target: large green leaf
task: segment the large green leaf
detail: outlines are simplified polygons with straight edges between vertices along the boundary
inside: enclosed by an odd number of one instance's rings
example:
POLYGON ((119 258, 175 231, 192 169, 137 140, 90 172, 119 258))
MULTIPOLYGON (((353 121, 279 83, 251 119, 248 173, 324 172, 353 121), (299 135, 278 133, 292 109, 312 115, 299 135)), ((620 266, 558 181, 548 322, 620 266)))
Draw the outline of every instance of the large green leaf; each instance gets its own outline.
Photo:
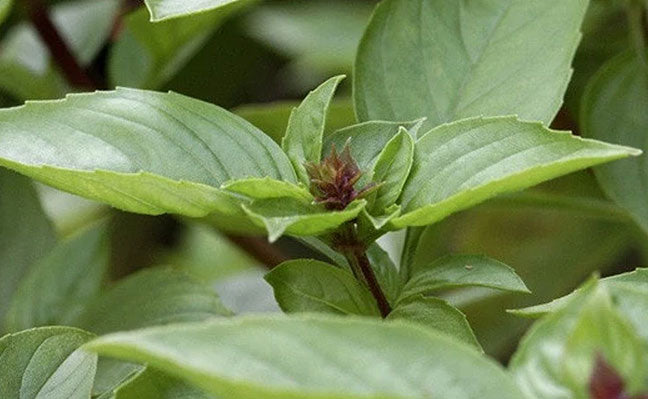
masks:
MULTIPOLYGON (((25 22, 12 28, 0 46, 0 87, 19 100, 60 97, 68 90, 61 76, 52 65, 52 59, 45 45, 34 28, 25 22)), ((77 59, 84 66, 90 63, 105 44, 113 28, 113 22, 119 10, 119 0, 81 0, 59 4, 52 8, 52 18, 53 22, 77 59)))
POLYGON ((560 311, 550 315, 536 324, 523 340, 511 363, 511 370, 521 388, 527 393, 528 397, 540 399, 587 398, 586 391, 597 355, 603 356, 620 374, 632 391, 645 384, 648 373, 648 353, 630 324, 614 309, 612 302, 605 289, 594 282, 590 284, 571 300, 568 306, 560 311))
POLYGON ((358 318, 313 316, 279 316, 254 317, 170 326, 104 336, 85 347, 106 355, 150 364, 224 398, 251 399, 357 398, 426 399, 433 397, 448 399, 518 399, 523 396, 507 374, 476 351, 450 338, 412 324, 358 318))
POLYGON ((304 165, 306 162, 319 163, 322 155, 322 144, 326 119, 329 107, 337 87, 344 76, 337 76, 328 80, 307 95, 300 105, 291 112, 285 136, 282 141, 282 147, 290 159, 301 181, 305 184, 310 184, 310 180, 304 165))
POLYGON ((386 0, 378 6, 366 31, 357 53, 354 95, 357 115, 361 121, 376 119, 391 120, 404 120, 426 117, 425 129, 466 117, 516 114, 523 119, 550 122, 560 107, 571 73, 571 62, 580 38, 579 28, 588 4, 588 0, 487 0, 476 2, 433 0, 386 0))
MULTIPOLYGON (((648 149, 648 115, 645 111, 648 106, 648 75, 640 59, 633 53, 625 53, 610 61, 593 77, 582 101, 581 126, 585 135, 593 138, 636 147, 642 149, 648 149)), ((643 230, 648 232, 648 163, 648 156, 644 154, 640 158, 626 160, 616 163, 595 168, 596 175, 606 194, 628 211, 643 230)))
POLYGON ((5 336, 0 339, 0 396, 4 399, 89 399, 97 361, 97 355, 77 348, 92 339, 93 335, 81 330, 65 327, 43 327, 5 336))
MULTIPOLYGON (((5 169, 0 168, 0 238, 0 291, 0 320, 4 320, 5 315, 12 297, 20 282, 31 266, 49 252, 55 243, 55 235, 52 227, 42 209, 35 191, 29 180, 5 169)), ((5 330, 0 322, 0 332, 5 330)))
POLYGON ((229 311, 223 307, 216 294, 210 287, 200 283, 184 273, 167 268, 155 268, 141 271, 119 282, 113 287, 91 302, 74 323, 79 326, 98 334, 135 329, 178 322, 198 321, 217 316, 230 315, 229 311))
POLYGON ((80 234, 73 238, 59 244, 52 252, 32 266, 17 288, 6 316, 5 329, 9 331, 17 331, 44 325, 67 325, 74 319, 86 304, 98 294, 104 279, 109 262, 108 236, 104 226, 99 226, 80 234))
POLYGON ((396 228, 411 225, 421 226, 438 221, 457 211, 470 207, 499 194, 519 190, 571 172, 609 161, 640 154, 640 150, 579 138, 568 133, 549 130, 539 123, 523 122, 514 117, 488 117, 467 119, 435 128, 417 141, 413 167, 400 199, 404 214, 391 222, 396 228))
POLYGON ((167 82, 190 61, 193 56, 203 47, 209 38, 224 21, 250 1, 242 0, 235 4, 187 19, 174 20, 157 23, 149 23, 146 9, 140 8, 125 16, 123 23, 124 27, 109 54, 108 67, 108 73, 111 83, 116 86, 122 86, 153 89, 158 88, 167 82))
POLYGON ((321 312, 350 315, 348 314, 375 316, 380 315, 375 301, 368 289, 357 280, 349 272, 327 263, 314 260, 301 259, 282 263, 265 276, 266 281, 272 286, 278 303, 285 312, 321 312))
POLYGON ((285 233, 296 236, 321 235, 332 231, 342 224, 357 217, 366 204, 366 200, 357 200, 348 205, 343 211, 328 211, 323 206, 306 202, 302 200, 297 200, 293 198, 286 197, 284 198, 275 198, 264 200, 258 200, 248 205, 243 205, 244 209, 257 225, 266 229, 268 234, 268 238, 272 243, 285 233))
POLYGON ((419 295, 397 305, 387 317, 388 320, 395 320, 400 319, 407 320, 419 323, 427 327, 444 333, 468 344, 481 348, 464 314, 456 308, 452 306, 442 299, 431 297, 426 297, 419 295))
POLYGON ((27 103, 22 107, 0 110, 0 164, 58 188, 133 212, 155 214, 167 212, 199 217, 212 213, 244 216, 234 196, 217 188, 226 181, 239 178, 268 176, 278 180, 295 182, 294 172, 287 157, 271 139, 240 118, 216 106, 173 93, 168 94, 127 89, 69 96, 61 101, 27 103))
POLYGON ((449 255, 439 259, 414 271, 412 277, 408 280, 403 289, 400 298, 402 300, 415 296, 445 289, 469 286, 477 286, 512 292, 529 293, 528 289, 512 268, 502 263, 483 256, 467 255, 449 255))
MULTIPOLYGON (((190 16, 195 16, 195 14, 204 13, 240 0, 194 0, 190 2, 182 0, 145 0, 145 3, 151 15, 151 21, 160 21, 179 17, 190 16)), ((191 19, 195 21, 195 17, 191 19)))

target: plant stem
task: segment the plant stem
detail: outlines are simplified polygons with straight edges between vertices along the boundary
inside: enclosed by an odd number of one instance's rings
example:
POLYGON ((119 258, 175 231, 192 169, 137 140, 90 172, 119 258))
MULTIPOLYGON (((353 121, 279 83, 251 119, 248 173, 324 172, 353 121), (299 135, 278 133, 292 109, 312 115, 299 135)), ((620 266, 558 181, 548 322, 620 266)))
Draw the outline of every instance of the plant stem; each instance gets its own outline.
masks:
POLYGON ((357 279, 365 283, 367 287, 376 301, 382 317, 385 318, 391 313, 391 307, 377 279, 370 262, 366 254, 366 244, 359 240, 353 223, 349 223, 335 239, 336 243, 335 246, 347 259, 357 279))
POLYGON ((362 274, 363 279, 377 303, 382 317, 385 318, 391 313, 391 307, 384 294, 376 277, 372 267, 364 249, 358 249, 348 254, 347 258, 354 268, 358 268, 362 274))
POLYGON ((81 67, 60 34, 49 16, 48 11, 42 0, 26 0, 26 3, 31 21, 38 32, 41 38, 46 45, 52 57, 65 77, 68 83, 79 88, 93 89, 97 87, 87 74, 85 70, 81 67))
POLYGON ((255 237, 235 236, 237 235, 226 234, 227 239, 233 244, 256 260, 263 264, 269 269, 271 269, 283 262, 289 260, 280 250, 268 243, 265 239, 255 237))

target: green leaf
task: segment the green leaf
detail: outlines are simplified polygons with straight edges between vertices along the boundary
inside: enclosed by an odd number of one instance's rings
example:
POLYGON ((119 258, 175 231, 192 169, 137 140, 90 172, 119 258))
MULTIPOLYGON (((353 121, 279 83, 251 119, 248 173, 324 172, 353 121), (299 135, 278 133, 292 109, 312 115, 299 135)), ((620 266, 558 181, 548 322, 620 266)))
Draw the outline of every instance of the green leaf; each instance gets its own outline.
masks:
POLYGON ((184 273, 167 268, 159 267, 141 271, 122 280, 90 303, 74 324, 94 333, 101 334, 179 322, 198 321, 217 316, 230 315, 229 311, 223 307, 216 294, 210 287, 196 281, 184 273))
MULTIPOLYGON (((274 139, 279 144, 286 132, 289 118, 293 108, 299 106, 299 102, 287 101, 280 102, 244 105, 234 109, 233 112, 245 119, 274 139)), ((352 102, 349 99, 344 98, 340 99, 334 99, 329 106, 327 118, 325 125, 325 135, 342 128, 356 123, 352 102)))
POLYGON ((417 141, 413 167, 400 199, 404 214, 391 221, 394 227, 399 228, 411 225, 420 226, 436 222, 455 212, 468 208, 497 195, 526 188, 547 180, 595 165, 642 153, 638 150, 580 138, 569 133, 550 130, 537 123, 523 122, 513 117, 488 117, 467 119, 435 128, 417 141))
MULTIPOLYGON (((20 282, 32 265, 47 254, 55 244, 55 233, 40 204, 37 194, 29 180, 0 167, 0 237, 3 237, 0 241, 0 320, 4 321, 5 315, 12 297, 20 282)), ((6 329, 0 324, 0 332, 6 329)))
POLYGON ((432 297, 425 297, 420 295, 410 298, 412 299, 398 304, 392 311, 387 318, 389 320, 396 320, 400 319, 416 322, 434 330, 439 331, 468 344, 475 346, 481 350, 481 347, 476 338, 464 314, 459 310, 441 299, 432 297))
MULTIPOLYGON (((648 115, 644 112, 648 104, 648 75, 642 62, 634 53, 627 52, 610 61, 593 77, 585 93, 582 101, 581 124, 584 134, 590 137, 617 143, 631 145, 643 150, 647 149, 646 133, 648 129, 648 115)), ((637 224, 648 233, 648 205, 646 201, 648 190, 644 183, 648 177, 646 169, 646 154, 638 158, 626 160, 616 163, 595 168, 596 177, 607 195, 628 211, 637 224)))
POLYGON ((174 378, 154 369, 148 368, 145 372, 137 378, 121 387, 117 389, 114 395, 109 398, 117 399, 213 399, 214 397, 195 388, 185 383, 181 380, 174 378))
POLYGON ((467 346, 445 336, 404 322, 386 322, 363 318, 305 315, 292 317, 280 316, 251 317, 172 326, 109 335, 92 342, 85 348, 111 356, 150 364, 224 398, 250 399, 359 398, 427 399, 433 396, 446 399, 519 399, 522 395, 506 373, 494 363, 467 346))
POLYGON ((309 93, 299 106, 292 110, 285 135, 282 141, 282 147, 290 159, 299 178, 304 184, 309 185, 311 182, 304 166, 305 162, 319 163, 322 155, 322 143, 328 109, 338 84, 345 76, 337 76, 328 80, 309 93))
POLYGON ((101 225, 84 232, 60 244, 50 253, 31 267, 16 290, 6 316, 5 329, 9 331, 17 331, 44 325, 65 325, 70 323, 90 300, 97 296, 105 277, 109 262, 109 249, 108 236, 105 227, 101 225))
POLYGON ((235 180, 225 183, 222 188, 229 191, 246 196, 253 199, 271 199, 287 197, 309 203, 313 201, 313 197, 308 190, 302 184, 298 185, 266 177, 264 178, 252 178, 240 180, 235 180))
POLYGON ((483 256, 471 255, 448 255, 418 269, 413 271, 413 275, 405 285, 400 297, 401 301, 420 294, 426 294, 444 289, 469 286, 485 287, 505 291, 525 293, 530 292, 524 283, 512 268, 500 262, 483 256))
POLYGON ((0 25, 3 22, 10 12, 11 8, 13 4, 13 0, 0 0, 0 25))
POLYGON ((295 182, 294 172, 287 157, 273 141, 244 120, 216 106, 173 93, 167 94, 129 89, 119 89, 115 91, 68 96, 65 100, 48 102, 32 102, 20 107, 0 110, 0 164, 55 187, 129 211, 148 214, 174 213, 195 217, 202 217, 214 212, 222 216, 244 217, 237 197, 218 189, 221 184, 232 179, 267 176, 279 180, 295 182), (53 134, 58 140, 50 140, 53 134))
POLYGON ((414 154, 414 142, 411 136, 404 127, 400 127, 399 133, 390 140, 381 152, 378 157, 371 173, 372 181, 380 185, 374 196, 370 197, 369 202, 371 211, 379 213, 385 210, 396 202, 400 195, 403 187, 410 172, 412 166, 414 154))
POLYGON ((374 242, 369 247, 366 252, 368 258, 378 281, 382 289, 390 304, 394 304, 399 297, 402 286, 401 279, 398 270, 386 251, 383 250, 378 244, 374 242))
POLYGON ((77 348, 92 339, 93 335, 81 330, 65 327, 43 327, 0 337, 0 394, 3 399, 85 399, 89 398, 97 360, 97 355, 77 348))
POLYGON ((410 122, 398 122, 370 121, 354 125, 338 130, 326 137, 326 141, 324 147, 326 155, 330 151, 333 145, 340 151, 348 141, 349 142, 351 153, 360 168, 365 174, 358 184, 369 182, 372 177, 370 172, 374 170, 375 165, 380 155, 387 145, 399 132, 401 127, 407 129, 410 134, 415 137, 421 124, 421 120, 410 122))
MULTIPOLYGON (((607 289, 611 297, 613 298, 617 308, 635 327, 638 333, 648 342, 648 314, 644 311, 648 303, 648 269, 638 269, 634 271, 617 275, 600 280, 599 284, 607 289)), ((562 310, 577 296, 579 291, 575 292, 545 304, 509 311, 512 313, 521 316, 534 318, 539 317, 562 310)))
POLYGON ((196 19, 196 14, 204 13, 239 1, 240 0, 197 0, 189 2, 182 0, 145 0, 145 3, 150 13, 151 21, 155 22, 175 18, 189 16, 194 16, 191 21, 196 19))
POLYGON ((357 217, 366 204, 365 200, 357 200, 348 205, 346 209, 339 211, 329 211, 320 205, 306 203, 301 200, 296 200, 292 198, 273 198, 265 200, 257 200, 248 205, 244 204, 243 208, 257 225, 266 228, 270 242, 274 242, 284 234, 299 236, 320 235, 330 232, 342 224, 357 217))
POLYGON ((377 305, 370 292, 350 273, 327 263, 314 260, 301 259, 283 263, 264 276, 266 280, 273 288, 276 300, 285 312, 320 312, 350 315, 358 315, 379 316, 377 305))
POLYGON ((387 0, 378 6, 360 44, 355 65, 354 97, 357 115, 361 121, 377 119, 390 120, 404 120, 427 117, 424 130, 465 117, 517 114, 521 119, 550 122, 560 107, 571 73, 571 64, 580 36, 579 28, 588 5, 588 0, 565 1, 561 0, 488 0, 476 2, 417 0, 387 0))
POLYGON ((567 307, 536 323, 523 340, 518 350, 513 357, 510 368, 520 387, 532 398, 544 399, 572 397, 585 398, 587 387, 597 353, 601 354, 623 377, 628 383, 629 388, 636 389, 638 384, 643 384, 647 375, 648 361, 647 352, 630 325, 615 310, 605 289, 594 282, 589 284, 575 296, 571 300, 567 307))
POLYGON ((249 3, 249 1, 237 1, 226 7, 222 8, 190 18, 153 23, 148 21, 149 16, 145 8, 140 8, 125 16, 123 23, 124 27, 115 43, 110 50, 108 62, 108 75, 111 82, 114 86, 122 86, 153 89, 159 88, 166 83, 191 60, 194 55, 202 48, 213 33, 222 25, 224 21, 249 3))

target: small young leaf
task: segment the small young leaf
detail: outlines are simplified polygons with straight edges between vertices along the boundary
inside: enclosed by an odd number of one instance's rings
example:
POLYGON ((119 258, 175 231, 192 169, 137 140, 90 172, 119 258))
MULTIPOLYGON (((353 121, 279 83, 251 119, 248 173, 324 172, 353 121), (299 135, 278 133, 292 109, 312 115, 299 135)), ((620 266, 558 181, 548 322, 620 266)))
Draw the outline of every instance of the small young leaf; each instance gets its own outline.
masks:
POLYGON ((426 294, 444 289, 469 286, 477 286, 512 292, 529 293, 528 289, 512 268, 500 262, 483 256, 467 255, 450 255, 441 258, 426 266, 413 271, 413 275, 404 287, 400 297, 401 301, 420 294, 426 294))
POLYGON ((290 182, 296 181, 290 162, 274 142, 247 122, 216 106, 173 93, 168 94, 128 89, 68 96, 64 101, 32 102, 20 107, 0 110, 0 164, 58 188, 130 211, 149 214, 174 213, 195 217, 216 213, 221 216, 244 217, 238 197, 218 189, 222 183, 234 179, 266 176, 290 182))
POLYGON ((473 2, 418 0, 388 0, 379 4, 361 42, 356 59, 354 87, 354 99, 358 116, 361 121, 378 119, 399 120, 427 117, 424 127, 425 131, 441 124, 468 117, 516 114, 522 119, 550 122, 560 107, 571 73, 571 62, 581 35, 579 29, 588 5, 588 0, 492 0, 473 2))
POLYGON ((348 141, 350 148, 352 157, 357 163, 360 169, 366 175, 358 182, 361 184, 371 181, 371 173, 381 153, 387 145, 399 132, 401 127, 405 127, 412 137, 416 137, 417 132, 421 124, 421 120, 410 122, 398 122, 370 121, 354 125, 338 130, 326 137, 326 141, 324 147, 324 155, 328 154, 334 146, 339 150, 345 147, 348 141))
POLYGON ((614 308, 606 289, 592 281, 574 295, 564 309, 550 315, 535 324, 525 337, 512 359, 510 368, 520 387, 532 398, 555 399, 569 397, 588 397, 588 390, 597 356, 602 355, 633 389, 644 383, 648 374, 648 359, 644 345, 630 325, 614 308))
MULTIPOLYGON (((585 93, 582 101, 581 124, 584 134, 592 138, 633 146, 643 150, 647 149, 648 115, 645 111, 648 107, 648 76, 645 71, 645 66, 634 52, 627 52, 608 62, 592 79, 585 93)), ((648 233, 648 188, 645 184, 648 174, 645 167, 647 154, 638 158, 625 160, 595 168, 596 177, 607 195, 622 207, 626 209, 641 228, 648 233)))
POLYGON ((286 197, 310 203, 314 200, 308 189, 302 186, 287 182, 277 180, 267 177, 263 178, 251 178, 240 180, 234 180, 223 184, 222 189, 244 195, 253 199, 272 199, 286 197))
POLYGON ((373 182, 380 185, 374 195, 368 199, 370 211, 379 214, 391 205, 393 205, 399 197, 410 171, 413 162, 414 150, 414 142, 411 136, 404 127, 400 127, 399 133, 390 140, 378 157, 373 169, 370 173, 373 182))
POLYGON ((290 399, 325 398, 365 399, 369 398, 412 399, 428 399, 432 397, 447 399, 521 399, 522 395, 509 376, 497 365, 466 345, 439 333, 401 321, 388 323, 367 318, 339 317, 320 315, 295 315, 288 316, 261 316, 178 325, 108 335, 94 341, 85 348, 111 356, 149 364, 226 399, 290 399))
POLYGON ((17 331, 44 325, 63 325, 70 324, 86 304, 98 294, 105 277, 109 261, 108 236, 105 227, 101 225, 84 232, 58 245, 53 251, 30 268, 15 293, 6 316, 5 330, 10 331, 17 331))
POLYGON ((285 312, 321 312, 350 315, 348 314, 375 316, 380 315, 375 301, 368 289, 359 282, 348 272, 330 264, 313 260, 303 259, 285 262, 275 268, 265 276, 266 281, 273 287, 276 300, 285 312))
POLYGON ((472 118, 437 127, 423 136, 416 143, 413 167, 400 199, 404 214, 392 221, 393 227, 420 226, 436 222, 455 212, 465 209, 503 193, 519 190, 559 176, 605 162, 640 154, 639 150, 576 137, 567 132, 552 131, 537 123, 523 122, 514 117, 472 118))
POLYGON ((257 225, 266 229, 268 233, 268 238, 272 243, 284 234, 288 234, 298 236, 319 235, 330 232, 342 224, 357 217, 366 204, 365 200, 357 200, 351 203, 346 209, 339 211, 328 211, 319 205, 304 203, 303 201, 290 198, 275 198, 264 200, 257 200, 248 205, 243 205, 244 209, 257 225))
MULTIPOLYGON (((280 102, 244 105, 234 109, 233 112, 246 120, 270 136, 279 144, 286 132, 286 131, 291 112, 295 108, 299 106, 299 102, 287 101, 280 101, 280 102)), ((334 99, 330 104, 327 117, 325 124, 325 136, 337 130, 356 123, 352 102, 348 99, 334 99)))
POLYGON ((191 16, 213 10, 242 0, 194 0, 190 2, 183 0, 145 0, 145 3, 150 13, 151 21, 156 22, 175 18, 191 16))
POLYGON ((290 159, 299 178, 304 184, 309 185, 310 180, 304 166, 305 162, 319 163, 322 155, 322 143, 328 109, 338 84, 345 76, 337 76, 328 80, 307 95, 300 105, 291 112, 285 136, 282 141, 282 147, 290 159))
POLYGON ((93 338, 93 335, 84 331, 67 327, 43 327, 0 337, 0 394, 3 399, 89 399, 97 361, 97 355, 77 348, 93 338))
MULTIPOLYGON (((0 168, 0 237, 3 237, 0 241, 0 320, 4 322, 5 315, 15 291, 19 286, 22 279, 33 264, 50 252, 55 245, 56 239, 53 228, 41 206, 37 194, 29 180, 10 171, 0 168)), ((6 330, 0 321, 0 330, 1 332, 6 330)))
POLYGON ((468 344, 475 346, 481 350, 481 347, 476 338, 464 314, 458 309, 441 299, 432 297, 425 297, 420 294, 407 301, 399 303, 387 317, 388 320, 395 320, 400 319, 407 320, 419 323, 427 327, 444 333, 468 344))

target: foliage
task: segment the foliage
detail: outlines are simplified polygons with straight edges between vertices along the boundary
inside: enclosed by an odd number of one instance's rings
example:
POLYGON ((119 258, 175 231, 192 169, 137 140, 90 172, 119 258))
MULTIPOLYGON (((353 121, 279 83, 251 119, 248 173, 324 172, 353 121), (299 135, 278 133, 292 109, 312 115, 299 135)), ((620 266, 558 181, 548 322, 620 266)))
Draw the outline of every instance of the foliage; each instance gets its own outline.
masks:
POLYGON ((42 398, 172 398, 645 399, 648 395, 648 269, 629 270, 648 258, 645 156, 648 96, 644 2, 591 0, 382 0, 369 18, 367 2, 273 2, 261 5, 251 0, 145 0, 143 5, 122 5, 116 0, 64 0, 52 5, 33 0, 21 5, 0 1, 0 317, 0 398, 42 398), (306 87, 313 88, 299 102, 253 103, 283 98, 306 87), (625 17, 606 44, 599 39, 620 14, 625 17), (499 363, 512 354, 508 368, 499 363))

